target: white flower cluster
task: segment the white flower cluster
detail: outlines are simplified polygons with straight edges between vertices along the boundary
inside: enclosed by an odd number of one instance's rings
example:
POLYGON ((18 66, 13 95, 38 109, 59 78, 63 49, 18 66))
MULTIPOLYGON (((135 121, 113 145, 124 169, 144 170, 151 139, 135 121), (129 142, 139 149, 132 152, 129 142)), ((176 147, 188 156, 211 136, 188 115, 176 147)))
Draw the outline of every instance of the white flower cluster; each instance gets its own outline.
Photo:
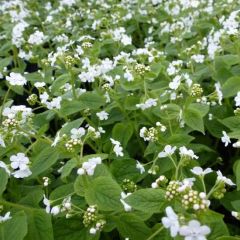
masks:
POLYGON ((170 206, 169 205, 166 209, 166 217, 162 217, 162 223, 165 228, 170 229, 170 233, 171 237, 176 237, 179 233, 179 235, 184 237, 185 240, 207 240, 206 235, 210 234, 211 230, 208 226, 204 225, 201 225, 199 221, 197 220, 191 220, 186 224, 181 225, 179 220, 180 220, 178 216, 170 206))
POLYGON ((30 162, 28 157, 26 157, 24 153, 17 153, 16 155, 12 155, 10 158, 10 167, 7 165, 2 161, 0 161, 0 168, 3 168, 9 176, 12 175, 16 178, 25 178, 31 175, 32 173, 29 167, 30 162), (11 166, 11 170, 10 168, 11 166))
POLYGON ((9 83, 10 85, 15 86, 22 86, 26 84, 27 82, 26 78, 19 73, 11 72, 9 77, 8 75, 6 78, 6 79, 9 83))
POLYGON ((117 157, 118 156, 123 157, 124 156, 123 149, 120 142, 115 140, 111 138, 110 139, 111 141, 113 145, 114 145, 113 150, 117 157))
POLYGON ((96 158, 92 158, 88 159, 88 161, 83 163, 81 168, 78 169, 77 172, 79 175, 83 175, 86 174, 90 176, 94 175, 94 171, 97 165, 102 163, 102 159, 99 157, 94 157, 96 158))

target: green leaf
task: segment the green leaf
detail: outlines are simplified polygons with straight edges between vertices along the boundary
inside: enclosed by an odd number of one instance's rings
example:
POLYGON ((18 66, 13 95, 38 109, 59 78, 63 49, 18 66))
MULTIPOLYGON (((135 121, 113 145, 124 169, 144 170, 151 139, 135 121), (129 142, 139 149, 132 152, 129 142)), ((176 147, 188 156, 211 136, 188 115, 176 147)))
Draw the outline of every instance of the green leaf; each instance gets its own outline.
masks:
POLYGON ((115 211, 121 209, 122 207, 120 200, 121 189, 120 187, 112 178, 108 177, 98 177, 92 181, 88 188, 85 189, 85 198, 88 204, 92 205, 96 204, 100 210, 107 211, 115 211))
POLYGON ((27 233, 27 221, 25 213, 22 211, 21 211, 13 215, 11 219, 6 221, 6 222, 0 224, 0 232, 1 240, 23 240, 27 233))
POLYGON ((0 168, 0 197, 6 188, 8 181, 9 176, 8 175, 4 169, 0 168))
POLYGON ((203 118, 201 114, 201 112, 196 109, 193 109, 189 108, 184 111, 183 118, 186 124, 193 129, 201 132, 204 133, 204 129, 203 118))
POLYGON ((231 97, 237 94, 238 91, 240 91, 240 77, 236 76, 232 77, 228 79, 227 80, 223 85, 222 88, 223 96, 226 98, 231 97))
POLYGON ((138 210, 145 212, 149 212, 153 213, 162 212, 163 209, 165 204, 165 193, 163 190, 159 189, 154 189, 150 188, 148 189, 141 189, 133 193, 129 196, 127 197, 125 201, 131 206, 135 209, 138 210))
POLYGON ((227 127, 231 130, 233 131, 235 130, 239 130, 240 122, 240 118, 237 116, 232 116, 221 120, 217 120, 221 123, 227 127))
POLYGON ((80 118, 73 121, 69 122, 68 122, 65 124, 64 125, 61 129, 60 132, 61 135, 66 134, 70 134, 68 133, 72 130, 71 129, 75 128, 79 128, 83 122, 84 120, 84 118, 80 118))
POLYGON ((110 167, 110 169, 112 173, 117 180, 117 181, 121 182, 125 179, 129 179, 133 181, 136 181, 142 178, 142 177, 139 170, 136 168, 136 164, 137 162, 133 159, 121 159, 113 161, 110 167))
POLYGON ((112 131, 112 135, 113 139, 118 140, 125 148, 127 145, 127 144, 131 137, 133 133, 133 128, 132 124, 128 123, 116 123, 112 131))
POLYGON ((26 240, 53 240, 53 233, 51 220, 51 216, 48 214, 43 210, 37 209, 32 210, 34 211, 28 211, 27 213, 28 227, 28 231, 27 236, 23 239, 26 240))
POLYGON ((240 189, 240 160, 239 160, 234 163, 234 167, 233 167, 236 178, 236 183, 238 192, 240 189))
POLYGON ((67 162, 63 167, 61 173, 61 179, 65 181, 68 176, 69 176, 73 169, 77 166, 78 162, 76 159, 72 159, 68 161, 67 162))
POLYGON ((207 211, 206 211, 202 214, 199 217, 202 224, 205 224, 211 228, 211 233, 208 237, 209 240, 216 240, 217 237, 223 236, 227 236, 229 235, 227 226, 226 225, 223 220, 223 215, 220 214, 216 212, 209 210, 207 211))
POLYGON ((147 239, 147 238, 151 233, 151 231, 149 227, 147 227, 140 217, 138 217, 131 213, 126 213, 121 215, 115 220, 116 222, 117 228, 120 233, 124 238, 128 238, 132 240, 134 240, 147 239))
POLYGON ((86 108, 93 109, 97 109, 105 104, 105 98, 101 95, 96 92, 87 92, 80 95, 79 100, 79 101, 85 109, 86 108))
POLYGON ((46 147, 48 148, 44 148, 39 154, 32 158, 32 164, 31 168, 32 174, 29 178, 33 178, 37 176, 47 170, 54 164, 55 164, 58 159, 59 155, 55 148, 51 147, 46 147))

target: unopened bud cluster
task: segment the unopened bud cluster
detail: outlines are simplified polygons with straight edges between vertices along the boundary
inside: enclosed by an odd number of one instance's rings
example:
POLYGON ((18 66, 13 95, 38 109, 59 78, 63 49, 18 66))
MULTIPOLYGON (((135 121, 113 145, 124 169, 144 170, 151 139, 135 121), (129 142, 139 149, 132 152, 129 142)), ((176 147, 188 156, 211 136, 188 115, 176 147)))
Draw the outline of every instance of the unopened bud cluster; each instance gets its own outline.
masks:
POLYGON ((106 223, 105 219, 104 219, 98 214, 97 207, 94 205, 92 205, 88 207, 87 210, 84 214, 83 219, 83 223, 85 227, 91 227, 89 231, 91 235, 92 234, 96 234, 97 231, 101 231, 106 223))
POLYGON ((16 119, 12 118, 14 119, 6 118, 8 119, 5 119, 2 123, 4 127, 9 128, 14 128, 18 126, 19 124, 19 123, 16 119))
POLYGON ((64 59, 65 64, 68 68, 72 66, 74 64, 75 60, 73 57, 69 56, 65 56, 64 59))
POLYGON ((76 146, 81 145, 81 143, 82 143, 80 139, 71 139, 69 140, 65 143, 65 145, 66 149, 70 152, 72 152, 76 146))
POLYGON ((137 189, 137 185, 132 181, 128 179, 124 179, 121 186, 124 192, 126 192, 131 193, 136 191, 137 189))
POLYGON ((203 210, 208 208, 210 202, 207 200, 206 195, 204 192, 200 192, 200 194, 198 191, 190 189, 187 190, 187 191, 183 193, 182 198, 182 205, 187 209, 192 208, 190 209, 199 210, 203 210))
POLYGON ((234 111, 234 113, 236 116, 240 116, 240 108, 236 108, 234 111))
POLYGON ((225 193, 226 193, 225 183, 224 182, 220 182, 217 189, 213 192, 213 197, 217 199, 219 199, 223 198, 225 193))
POLYGON ((135 69, 135 70, 138 74, 142 75, 146 72, 150 71, 150 67, 148 66, 143 65, 145 64, 136 64, 135 69))
POLYGON ((172 200, 176 197, 180 195, 180 194, 179 190, 178 190, 180 186, 180 182, 178 181, 170 181, 166 189, 165 198, 170 201, 171 200, 172 200))
POLYGON ((200 84, 193 84, 192 88, 191 89, 191 96, 196 97, 201 97, 201 96, 203 92, 203 90, 200 84))
POLYGON ((32 94, 27 98, 27 102, 30 103, 28 104, 32 106, 35 105, 38 99, 38 96, 36 94, 32 94))
POLYGON ((84 49, 88 49, 92 47, 92 43, 88 42, 84 42, 82 45, 82 46, 84 49))

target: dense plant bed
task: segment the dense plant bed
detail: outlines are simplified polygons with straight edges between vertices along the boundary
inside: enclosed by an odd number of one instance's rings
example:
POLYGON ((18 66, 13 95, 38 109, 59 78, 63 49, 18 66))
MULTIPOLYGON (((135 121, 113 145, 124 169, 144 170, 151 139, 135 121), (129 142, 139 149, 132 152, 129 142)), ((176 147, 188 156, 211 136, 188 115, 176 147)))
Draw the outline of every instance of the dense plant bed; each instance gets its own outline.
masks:
POLYGON ((96 239, 155 240, 181 239, 188 240, 235 240, 240 239, 240 69, 240 0, 85 0, 38 0, 2 0, 0 4, 0 204, 0 240, 81 240, 96 239))

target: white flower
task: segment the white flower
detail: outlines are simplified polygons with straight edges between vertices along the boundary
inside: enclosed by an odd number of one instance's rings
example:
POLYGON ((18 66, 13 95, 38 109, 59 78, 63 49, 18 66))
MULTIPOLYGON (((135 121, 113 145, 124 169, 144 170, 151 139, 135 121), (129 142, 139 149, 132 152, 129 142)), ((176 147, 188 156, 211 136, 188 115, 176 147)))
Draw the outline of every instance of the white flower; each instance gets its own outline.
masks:
POLYGON ((12 175, 16 178, 24 178, 30 176, 32 173, 30 169, 28 168, 24 168, 26 169, 20 169, 12 173, 12 175))
POLYGON ((61 104, 62 98, 60 95, 59 97, 53 98, 51 102, 46 102, 47 108, 51 110, 52 109, 57 108, 55 109, 60 109, 61 108, 61 104))
POLYGON ((10 212, 7 212, 4 216, 0 216, 0 223, 4 222, 12 218, 10 215, 10 212))
POLYGON ((130 193, 125 194, 124 192, 121 192, 121 196, 120 200, 123 205, 125 211, 128 212, 132 210, 132 207, 123 200, 128 197, 128 196, 132 194, 130 193))
POLYGON ((240 106, 240 93, 239 91, 234 99, 236 103, 235 105, 236 107, 240 106))
POLYGON ((129 70, 126 70, 125 74, 124 72, 124 78, 127 79, 128 82, 130 82, 134 80, 134 78, 130 71, 129 70))
POLYGON ((37 31, 30 35, 28 41, 28 43, 35 45, 39 45, 43 43, 45 41, 46 37, 47 36, 44 36, 43 32, 41 32, 37 30, 37 31))
POLYGON ((169 83, 169 88, 175 90, 180 86, 181 80, 181 76, 177 75, 179 76, 174 77, 174 80, 173 78, 172 82, 169 83))
POLYGON ((86 131, 83 127, 82 127, 78 128, 79 129, 75 128, 71 129, 70 133, 71 131, 71 138, 74 139, 79 139, 83 136, 85 135, 86 131))
POLYGON ((172 147, 171 145, 167 145, 164 147, 164 151, 163 151, 158 154, 158 158, 163 158, 168 156, 172 156, 170 155, 174 154, 175 150, 176 150, 176 146, 172 147))
POLYGON ((224 144, 225 142, 225 147, 228 146, 229 143, 231 143, 231 141, 229 137, 225 131, 222 131, 223 137, 221 137, 221 140, 224 144))
POLYGON ((0 147, 1 145, 4 149, 6 146, 4 140, 1 134, 0 135, 0 147))
POLYGON ((59 214, 60 210, 60 207, 59 206, 56 206, 52 207, 52 208, 50 212, 51 214, 55 216, 55 215, 59 214))
POLYGON ((212 169, 211 168, 207 168, 204 170, 200 167, 196 166, 198 167, 194 167, 194 168, 190 170, 193 174, 200 176, 205 176, 207 174, 212 172, 212 169))
POLYGON ((18 153, 17 155, 12 155, 10 158, 11 163, 11 167, 14 169, 18 169, 19 168, 20 170, 24 170, 28 168, 27 164, 29 163, 29 158, 24 155, 26 154, 22 153, 18 153))
POLYGON ((91 229, 90 227, 89 233, 95 235, 97 231, 97 229, 92 227, 91 229))
POLYGON ((179 148, 179 153, 181 157, 186 156, 191 158, 192 159, 198 159, 198 155, 197 157, 191 149, 188 150, 185 146, 179 148))
POLYGON ((187 178, 185 179, 180 183, 181 185, 178 189, 179 192, 183 192, 184 191, 188 188, 191 188, 193 185, 194 180, 195 182, 195 178, 187 178))
POLYGON ((86 174, 90 176, 94 175, 94 171, 97 165, 102 163, 102 159, 99 157, 95 157, 97 158, 92 158, 88 159, 88 161, 83 163, 81 168, 79 168, 77 172, 80 175, 84 175, 82 174, 88 173, 86 174))
POLYGON ((165 228, 170 228, 171 237, 176 237, 179 231, 180 224, 179 223, 177 214, 176 214, 172 208, 173 207, 168 206, 165 211, 167 216, 162 218, 162 223, 165 228))
POLYGON ((137 160, 136 168, 139 169, 139 170, 142 175, 145 171, 145 169, 143 165, 138 161, 137 160))
POLYGON ((43 200, 43 204, 44 204, 46 208, 45 209, 47 213, 50 213, 50 200, 46 198, 45 194, 42 196, 44 197, 43 200))
POLYGON ((191 59, 195 61, 197 63, 203 63, 204 61, 205 56, 200 54, 195 55, 191 56, 191 59))
POLYGON ((101 120, 107 120, 109 115, 106 111, 102 111, 97 113, 96 112, 97 117, 101 120))
POLYGON ((21 86, 22 86, 26 84, 27 82, 26 78, 24 77, 19 73, 11 72, 9 77, 8 75, 6 78, 6 79, 9 83, 11 85, 16 86, 14 85, 21 86))
POLYGON ((149 99, 144 102, 146 103, 136 104, 136 107, 142 109, 140 110, 144 110, 150 108, 154 106, 157 106, 157 99, 149 98, 149 99))
POLYGON ((119 141, 113 140, 115 139, 110 138, 111 141, 114 146, 113 151, 115 152, 116 156, 122 156, 120 157, 124 156, 123 151, 123 149, 119 141))
POLYGON ((232 180, 222 175, 221 171, 219 170, 215 173, 217 173, 217 181, 221 181, 227 184, 227 185, 234 186, 235 185, 232 181, 232 180))
POLYGON ((221 86, 219 82, 218 82, 216 83, 215 84, 215 89, 218 97, 218 101, 219 105, 222 105, 223 94, 221 90, 221 86))
POLYGON ((209 234, 211 231, 209 227, 205 225, 201 226, 199 222, 200 221, 194 220, 190 220, 192 221, 189 221, 188 225, 182 226, 179 231, 180 235, 185 237, 185 240, 205 240, 208 238, 204 237, 209 234))
POLYGON ((44 82, 35 82, 34 85, 36 88, 41 88, 45 86, 47 84, 44 82))
MULTIPOLYGON (((231 145, 234 147, 235 148, 240 148, 240 141, 239 140, 231 145)), ((0 144, 1 144, 1 143, 0 142, 0 144)))
POLYGON ((3 168, 10 177, 11 172, 10 172, 9 168, 4 162, 0 161, 0 168, 3 168))

